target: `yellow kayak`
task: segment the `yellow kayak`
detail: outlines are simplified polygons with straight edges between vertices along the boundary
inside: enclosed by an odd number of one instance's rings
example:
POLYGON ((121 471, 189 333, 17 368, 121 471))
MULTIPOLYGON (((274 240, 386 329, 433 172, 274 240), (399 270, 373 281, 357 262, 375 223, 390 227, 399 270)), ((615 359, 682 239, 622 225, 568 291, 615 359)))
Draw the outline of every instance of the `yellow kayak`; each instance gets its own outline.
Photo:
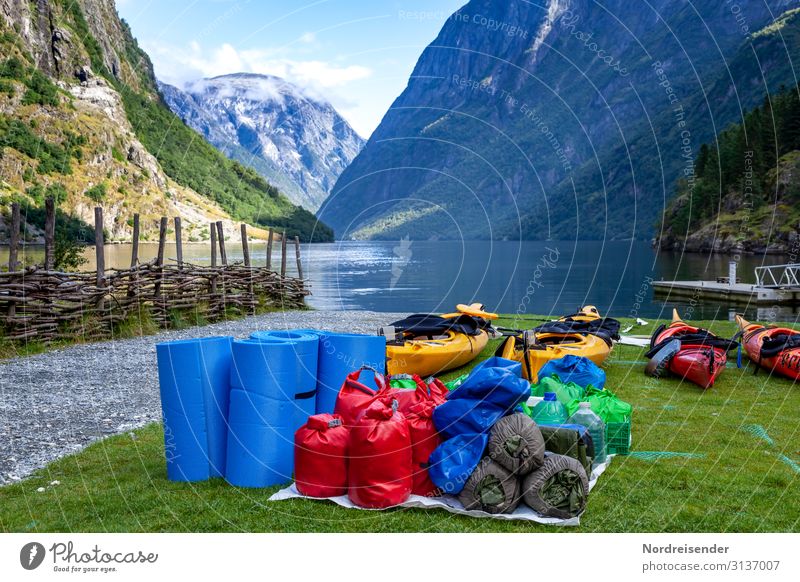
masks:
POLYGON ((585 357, 600 366, 611 353, 613 345, 612 341, 616 336, 619 325, 615 320, 601 318, 595 306, 586 306, 576 314, 560 318, 557 322, 553 322, 508 338, 503 345, 499 355, 505 358, 523 363, 523 376, 532 382, 538 382, 538 372, 548 362, 569 355, 585 357), (609 328, 604 322, 612 322, 609 328))
POLYGON ((497 314, 487 313, 480 304, 459 305, 456 312, 439 316, 429 315, 414 315, 404 320, 393 323, 386 334, 391 336, 387 342, 387 373, 391 375, 400 374, 416 374, 424 378, 463 366, 474 359, 487 345, 491 328, 490 320, 497 319, 497 314))

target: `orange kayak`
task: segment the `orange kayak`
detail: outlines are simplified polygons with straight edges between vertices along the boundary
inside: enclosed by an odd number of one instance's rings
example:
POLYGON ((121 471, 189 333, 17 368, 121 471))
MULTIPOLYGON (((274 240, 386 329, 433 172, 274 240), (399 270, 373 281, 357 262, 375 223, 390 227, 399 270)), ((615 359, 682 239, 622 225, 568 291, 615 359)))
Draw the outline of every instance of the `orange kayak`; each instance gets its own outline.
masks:
POLYGON ((743 342, 745 350, 752 361, 761 367, 793 380, 800 380, 800 332, 789 328, 768 327, 758 324, 752 324, 737 315, 736 320, 743 335, 743 342))
MULTIPOLYGON (((663 361, 664 368, 674 375, 693 383, 705 389, 710 388, 725 369, 727 358, 727 347, 733 345, 730 341, 726 347, 721 346, 728 340, 721 340, 706 330, 689 325, 682 321, 676 310, 673 310, 673 319, 670 325, 662 329, 656 331, 651 342, 651 351, 648 355, 656 359, 659 354, 655 350, 660 346, 669 347, 670 340, 677 340, 675 352, 668 354, 669 358, 663 361)), ((659 376, 662 369, 654 368, 652 375, 659 376)))

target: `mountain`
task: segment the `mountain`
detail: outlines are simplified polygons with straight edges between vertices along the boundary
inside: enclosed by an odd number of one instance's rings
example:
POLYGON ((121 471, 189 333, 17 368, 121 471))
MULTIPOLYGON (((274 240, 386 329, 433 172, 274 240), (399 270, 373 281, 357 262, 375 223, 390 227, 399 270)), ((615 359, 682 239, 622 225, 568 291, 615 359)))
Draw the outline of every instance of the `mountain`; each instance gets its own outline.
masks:
POLYGON ((298 87, 278 77, 240 73, 190 82, 183 90, 160 82, 159 87, 168 105, 185 123, 200 133, 213 145, 228 156, 254 169, 278 187, 292 202, 312 211, 316 210, 327 196, 341 173, 363 147, 364 141, 327 101, 306 93, 298 87))
POLYGON ((782 253, 796 259, 800 248, 800 133, 800 85, 765 99, 762 105, 746 114, 743 123, 733 125, 720 133, 712 143, 702 145, 694 164, 693 181, 681 180, 677 195, 664 213, 664 228, 657 240, 657 246, 667 250, 703 252, 752 253, 782 253))
MULTIPOLYGON (((111 240, 126 240, 131 236, 132 214, 141 214, 144 240, 156 238, 160 215, 182 215, 188 240, 207 238, 208 221, 223 219, 228 234, 234 237, 240 220, 262 229, 274 227, 307 240, 332 240, 332 231, 309 212, 294 205, 263 177, 220 153, 170 111, 159 94, 150 59, 138 46, 127 24, 119 18, 111 0, 0 0, 0 209, 0 236, 7 236, 5 225, 11 200, 21 201, 25 209, 27 237, 36 241, 41 221, 43 198, 53 196, 59 205, 60 224, 76 225, 77 236, 92 237, 85 224, 93 221, 93 207, 100 202, 104 208, 105 227, 111 240)), ((254 235, 264 234, 264 230, 253 230, 254 235)))
POLYGON ((754 35, 785 11, 798 5, 798 0, 767 0, 738 5, 727 2, 690 3, 683 0, 652 0, 646 4, 624 0, 549 0, 545 2, 471 0, 447 20, 436 40, 424 50, 407 85, 359 155, 343 173, 317 214, 345 238, 416 238, 645 239, 653 237, 654 228, 679 177, 689 168, 699 146, 763 98, 764 92, 791 78, 791 59, 798 47, 793 38, 785 39, 785 49, 753 52, 762 41, 754 35))

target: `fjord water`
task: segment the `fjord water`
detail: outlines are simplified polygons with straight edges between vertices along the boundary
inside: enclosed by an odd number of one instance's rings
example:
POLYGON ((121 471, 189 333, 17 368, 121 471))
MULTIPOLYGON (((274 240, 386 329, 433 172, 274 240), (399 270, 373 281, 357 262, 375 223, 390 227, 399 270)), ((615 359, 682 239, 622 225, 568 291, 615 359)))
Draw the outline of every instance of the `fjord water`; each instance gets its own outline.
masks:
MULTIPOLYGON (((304 274, 313 292, 306 302, 315 309, 359 309, 400 312, 448 312, 458 303, 480 301, 489 309, 504 313, 554 316, 574 312, 581 304, 594 304, 605 314, 620 317, 667 317, 675 305, 687 319, 729 319, 736 310, 756 320, 797 318, 797 310, 746 307, 678 300, 667 304, 653 297, 652 281, 664 279, 712 279, 727 275, 730 256, 655 252, 647 242, 637 241, 426 241, 370 242, 347 241, 338 243, 302 245, 304 274)), ((755 282, 754 267, 785 262, 786 256, 741 256, 738 268, 742 282, 755 282)), ((105 261, 108 268, 126 268, 130 260, 130 244, 105 247, 105 261)), ((209 243, 184 245, 184 260, 201 265, 210 263, 209 243)), ((265 244, 250 244, 253 264, 265 265, 265 244)), ((242 261, 241 246, 230 242, 226 245, 229 262, 242 261)), ((141 244, 141 261, 151 260, 157 253, 156 244, 141 244)), ((41 247, 28 247, 27 261, 41 261, 41 247)), ((293 245, 289 247, 287 266, 289 274, 296 274, 293 245)), ((81 269, 93 270, 94 249, 89 247, 85 254, 90 261, 81 269)), ((272 268, 280 268, 279 244, 274 246, 272 268)), ((168 261, 175 257, 174 245, 168 245, 165 255, 168 261)), ((0 248, 0 265, 7 261, 7 248, 0 248)))

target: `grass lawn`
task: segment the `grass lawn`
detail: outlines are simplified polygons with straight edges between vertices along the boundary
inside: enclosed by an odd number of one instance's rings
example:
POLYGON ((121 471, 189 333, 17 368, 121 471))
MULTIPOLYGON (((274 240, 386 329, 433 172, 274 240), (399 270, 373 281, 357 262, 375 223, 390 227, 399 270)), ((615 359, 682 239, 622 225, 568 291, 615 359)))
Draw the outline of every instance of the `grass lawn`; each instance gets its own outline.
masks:
MULTIPOLYGON (((800 386, 763 372, 754 377, 752 365, 738 370, 733 359, 715 387, 707 392, 677 379, 652 380, 644 376, 641 348, 617 346, 606 366, 608 388, 633 405, 633 452, 677 452, 687 456, 654 459, 652 455, 616 457, 593 491, 579 528, 560 529, 521 522, 468 518, 437 510, 397 509, 379 512, 348 510, 323 501, 295 500, 267 503, 269 496, 279 488, 252 490, 233 488, 220 479, 194 484, 168 482, 166 475, 161 426, 155 425, 104 440, 75 455, 57 461, 18 484, 0 488, 0 530, 17 532, 84 531, 135 532, 169 531, 348 532, 535 532, 539 531, 624 532, 787 532, 800 530, 800 449, 799 434, 800 386)), ((722 335, 731 336, 735 325, 727 322, 699 322, 722 335)), ((500 340, 491 343, 480 357, 489 357, 500 340)), ((631 332, 649 335, 655 324, 631 332)), ((539 322, 526 321, 531 328, 539 322)))

